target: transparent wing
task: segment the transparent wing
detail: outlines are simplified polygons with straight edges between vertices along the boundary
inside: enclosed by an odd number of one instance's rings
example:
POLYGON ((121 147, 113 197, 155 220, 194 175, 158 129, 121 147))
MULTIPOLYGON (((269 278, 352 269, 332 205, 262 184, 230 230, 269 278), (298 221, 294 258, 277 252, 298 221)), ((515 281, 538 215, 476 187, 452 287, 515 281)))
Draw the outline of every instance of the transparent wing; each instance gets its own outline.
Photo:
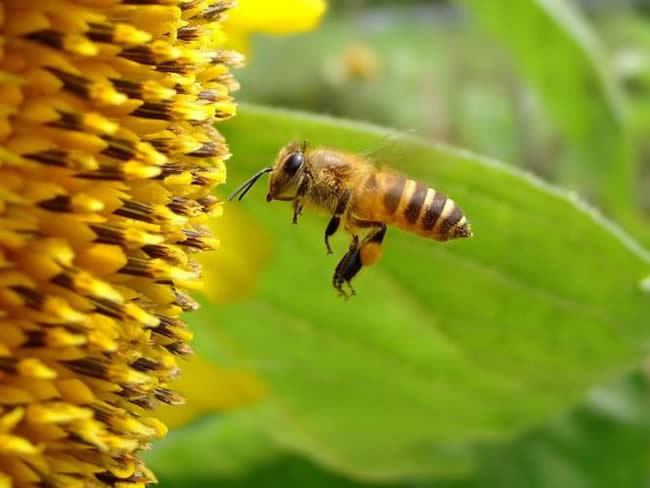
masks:
POLYGON ((381 140, 359 153, 359 156, 372 163, 379 168, 391 168, 399 171, 400 163, 408 152, 407 147, 407 141, 412 138, 418 137, 418 132, 415 128, 403 131, 395 131, 384 136, 381 140))

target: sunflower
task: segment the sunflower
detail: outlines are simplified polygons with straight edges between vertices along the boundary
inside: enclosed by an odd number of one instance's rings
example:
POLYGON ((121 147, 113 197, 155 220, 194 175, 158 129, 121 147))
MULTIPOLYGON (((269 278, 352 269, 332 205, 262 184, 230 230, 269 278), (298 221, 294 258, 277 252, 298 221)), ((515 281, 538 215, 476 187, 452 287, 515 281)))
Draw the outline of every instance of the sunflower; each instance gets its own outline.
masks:
POLYGON ((166 426, 148 413, 159 404, 180 404, 183 398, 170 389, 169 382, 179 374, 178 359, 190 354, 191 334, 179 315, 198 306, 187 292, 201 284, 201 271, 193 253, 217 248, 218 242, 202 222, 209 215, 219 213, 221 202, 211 194, 213 187, 224 181, 228 148, 213 123, 234 116, 236 107, 230 95, 238 86, 228 67, 242 65, 242 55, 221 47, 225 39, 221 24, 233 0, 3 0, 0 4, 0 163, 0 486, 140 486, 156 479, 136 455, 154 439, 165 436, 166 426))

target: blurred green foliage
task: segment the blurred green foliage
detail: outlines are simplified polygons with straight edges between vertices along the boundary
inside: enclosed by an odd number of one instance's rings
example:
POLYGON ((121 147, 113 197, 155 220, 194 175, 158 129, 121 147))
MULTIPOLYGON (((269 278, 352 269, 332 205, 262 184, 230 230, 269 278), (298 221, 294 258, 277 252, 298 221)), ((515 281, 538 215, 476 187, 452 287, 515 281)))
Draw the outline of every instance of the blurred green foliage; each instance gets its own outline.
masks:
POLYGON ((282 442, 273 442, 250 427, 256 423, 245 420, 255 417, 259 420, 258 412, 239 412, 224 418, 203 419, 190 428, 171 434, 178 448, 165 460, 169 463, 185 465, 191 469, 181 477, 168 477, 163 485, 169 488, 192 486, 202 488, 214 487, 237 488, 275 487, 352 488, 481 488, 489 487, 578 488, 642 487, 647 485, 650 447, 650 386, 645 375, 635 374, 592 393, 585 405, 571 413, 558 416, 543 427, 535 429, 507 446, 481 448, 479 464, 474 474, 467 479, 372 484, 346 478, 282 448, 282 442), (191 446, 183 451, 180 445, 191 446))
POLYGON ((570 144, 571 149, 576 152, 574 161, 559 168, 563 181, 605 204, 616 205, 630 194, 625 180, 628 161, 625 136, 625 123, 621 95, 601 51, 602 47, 580 15, 566 3, 560 2, 496 0, 488 3, 480 0, 463 0, 479 23, 503 42, 512 53, 519 68, 534 87, 544 106, 553 115, 553 120, 570 144))
MULTIPOLYGON (((202 310, 191 318, 198 353, 218 364, 243 367, 257 374, 271 389, 262 405, 226 414, 207 415, 174 432, 152 452, 149 459, 166 486, 252 486, 463 488, 567 488, 646 487, 650 477, 650 388, 645 370, 638 366, 647 349, 650 302, 638 285, 649 270, 647 251, 565 193, 484 159, 406 137, 390 164, 445 191, 460 203, 474 225, 475 239, 441 245, 389 231, 384 260, 357 279, 358 296, 346 304, 336 297, 329 284, 335 260, 325 255, 322 237, 327 218, 308 213, 297 227, 290 226, 290 207, 263 201, 263 189, 255 187, 241 207, 272 237, 272 259, 261 269, 256 292, 233 303, 217 306, 204 299, 202 310)), ((320 30, 297 38, 256 39, 249 67, 241 73, 241 99, 374 122, 467 148, 535 173, 557 186, 578 192, 645 246, 650 244, 650 20, 629 7, 635 2, 587 2, 589 18, 564 0, 464 0, 457 2, 358 1, 334 2, 330 18, 320 30)), ((373 128, 248 107, 224 129, 235 155, 229 167, 230 189, 270 160, 280 146, 295 137, 356 151, 380 145, 386 135, 373 128)), ((345 235, 334 240, 338 255, 348 246, 345 235)))
POLYGON ((535 429, 511 444, 502 448, 486 447, 481 450, 479 467, 468 479, 417 484, 418 488, 483 488, 487 487, 578 488, 645 487, 648 481, 648 456, 650 452, 650 420, 649 385, 645 376, 637 374, 624 379, 606 389, 597 390, 591 394, 585 405, 571 414, 556 418, 543 427, 535 429))

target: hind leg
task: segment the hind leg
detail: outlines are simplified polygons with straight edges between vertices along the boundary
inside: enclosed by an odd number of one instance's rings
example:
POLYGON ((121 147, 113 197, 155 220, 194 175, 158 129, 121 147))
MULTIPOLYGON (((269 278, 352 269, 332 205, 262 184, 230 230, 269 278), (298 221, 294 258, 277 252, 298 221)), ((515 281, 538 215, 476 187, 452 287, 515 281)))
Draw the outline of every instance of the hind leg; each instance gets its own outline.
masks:
POLYGON ((347 281, 351 296, 356 293, 350 284, 350 279, 359 272, 362 266, 361 264, 359 246, 359 237, 354 235, 348 251, 341 259, 336 266, 333 278, 333 285, 341 296, 348 298, 349 296, 343 288, 343 286, 347 281))
POLYGON ((356 294, 350 282, 364 266, 370 266, 376 263, 381 256, 383 240, 384 240, 387 228, 385 224, 377 222, 363 221, 365 227, 374 227, 360 243, 358 236, 354 236, 348 252, 342 258, 337 265, 333 279, 333 284, 340 294, 347 298, 348 296, 343 289, 343 286, 346 282, 352 295, 356 294))

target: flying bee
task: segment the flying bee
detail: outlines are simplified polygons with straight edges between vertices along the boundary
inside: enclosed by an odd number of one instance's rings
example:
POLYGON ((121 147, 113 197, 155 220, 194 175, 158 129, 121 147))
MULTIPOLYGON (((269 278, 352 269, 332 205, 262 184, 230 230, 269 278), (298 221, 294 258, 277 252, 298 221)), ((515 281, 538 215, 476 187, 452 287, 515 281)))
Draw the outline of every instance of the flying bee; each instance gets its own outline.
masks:
POLYGON ((355 294, 351 281, 363 267, 375 264, 381 257, 383 244, 388 224, 423 237, 441 241, 472 236, 471 226, 461 210, 454 201, 427 185, 390 170, 378 169, 369 161, 360 156, 331 148, 321 147, 311 148, 305 143, 291 142, 280 150, 272 167, 262 169, 239 187, 229 196, 230 200, 238 196, 240 201, 263 174, 270 173, 269 189, 266 199, 269 203, 273 200, 291 201, 293 208, 293 223, 297 224, 305 203, 324 210, 332 216, 324 232, 324 241, 328 254, 333 253, 328 239, 337 232, 342 220, 345 230, 353 235, 349 249, 336 266, 333 278, 333 284, 340 294, 348 297, 342 286, 347 283, 351 294, 355 294))

